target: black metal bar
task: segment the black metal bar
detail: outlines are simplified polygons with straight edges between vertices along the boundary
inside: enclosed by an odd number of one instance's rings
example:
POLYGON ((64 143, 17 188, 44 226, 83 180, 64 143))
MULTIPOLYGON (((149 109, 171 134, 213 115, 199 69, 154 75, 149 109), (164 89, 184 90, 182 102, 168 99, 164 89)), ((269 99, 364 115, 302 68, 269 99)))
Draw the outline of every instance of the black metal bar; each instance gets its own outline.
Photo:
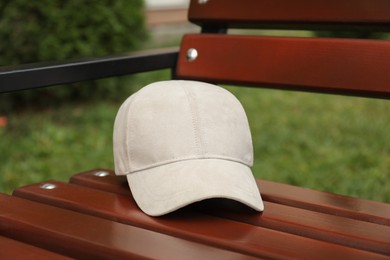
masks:
POLYGON ((222 34, 226 34, 228 29, 227 28, 226 26, 222 25, 217 25, 203 24, 201 28, 201 33, 211 33, 222 34))
POLYGON ((37 88, 54 85, 72 83, 82 81, 99 79, 109 77, 150 71, 175 67, 178 55, 178 48, 168 49, 153 51, 138 52, 131 54, 98 58, 86 60, 67 61, 45 64, 41 63, 21 65, 13 67, 6 67, 0 68, 0 93, 37 88))

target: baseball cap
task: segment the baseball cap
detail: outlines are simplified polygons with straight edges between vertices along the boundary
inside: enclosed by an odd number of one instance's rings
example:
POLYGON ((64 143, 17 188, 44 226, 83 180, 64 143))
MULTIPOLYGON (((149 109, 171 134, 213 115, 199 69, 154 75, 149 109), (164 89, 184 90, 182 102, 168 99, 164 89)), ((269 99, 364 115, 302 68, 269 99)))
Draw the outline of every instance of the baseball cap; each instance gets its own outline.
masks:
POLYGON ((130 96, 120 107, 114 123, 113 141, 115 168, 116 175, 126 175, 131 192, 138 206, 147 214, 153 216, 159 216, 169 213, 192 203, 213 198, 225 198, 240 202, 258 211, 263 211, 264 207, 260 193, 250 167, 253 165, 253 150, 251 134, 247 118, 244 109, 236 97, 226 90, 218 86, 202 82, 181 80, 170 80, 149 84, 130 96))

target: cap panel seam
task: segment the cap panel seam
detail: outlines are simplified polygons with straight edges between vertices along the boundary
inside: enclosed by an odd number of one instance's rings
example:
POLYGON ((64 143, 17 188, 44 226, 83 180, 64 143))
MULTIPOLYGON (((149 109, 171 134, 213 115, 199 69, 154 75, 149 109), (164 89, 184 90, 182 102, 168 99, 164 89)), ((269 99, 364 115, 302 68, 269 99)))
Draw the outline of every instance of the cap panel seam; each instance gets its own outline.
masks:
MULTIPOLYGON (((129 125, 129 124, 132 120, 131 119, 133 114, 131 111, 134 106, 134 104, 138 95, 142 90, 142 89, 132 95, 133 99, 128 102, 130 102, 126 110, 126 128, 126 134, 125 139, 126 147, 130 147, 129 141, 129 137, 132 133, 131 129, 132 129, 129 125)), ((132 149, 127 149, 128 169, 131 173, 131 168, 132 168, 131 164, 131 160, 132 156, 131 153, 132 149)))
POLYGON ((240 111, 242 115, 242 118, 245 118, 245 125, 248 127, 250 144, 251 151, 251 155, 249 163, 252 167, 254 160, 254 152, 252 136, 251 131, 251 126, 249 123, 249 119, 248 119, 246 111, 244 107, 238 98, 238 97, 233 94, 226 89, 224 88, 220 88, 230 94, 231 100, 237 105, 236 107, 241 110, 240 111))
POLYGON ((190 89, 184 85, 182 85, 182 87, 186 95, 190 110, 191 116, 192 125, 195 139, 195 142, 197 153, 200 157, 201 156, 205 153, 203 153, 203 149, 202 140, 200 134, 200 128, 199 126, 200 122, 198 114, 198 110, 196 106, 196 102, 194 102, 194 97, 190 89))

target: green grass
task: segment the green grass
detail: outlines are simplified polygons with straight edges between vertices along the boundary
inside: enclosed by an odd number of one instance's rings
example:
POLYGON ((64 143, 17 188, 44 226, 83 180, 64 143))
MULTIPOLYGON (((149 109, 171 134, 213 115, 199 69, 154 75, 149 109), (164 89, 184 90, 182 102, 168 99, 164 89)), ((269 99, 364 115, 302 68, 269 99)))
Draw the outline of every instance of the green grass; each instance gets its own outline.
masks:
MULTIPOLYGON (((259 89, 226 87, 239 98, 247 112, 252 130, 255 154, 255 164, 253 168, 256 177, 363 198, 390 203, 390 190, 388 186, 390 179, 390 102, 381 100, 259 89)), ((93 102, 81 104, 67 104, 59 106, 50 106, 43 110, 29 112, 26 108, 20 112, 8 115, 9 123, 6 128, 0 128, 0 192, 11 193, 17 186, 53 179, 66 181, 74 173, 99 167, 113 168, 112 143, 112 128, 114 119, 121 102, 93 102)), ((129 94, 147 83, 168 78, 169 71, 140 74, 133 85, 129 87, 129 94)))
POLYGON ((113 168, 112 141, 112 129, 115 116, 120 104, 129 95, 141 87, 156 80, 168 79, 169 71, 156 72, 140 74, 135 77, 134 84, 128 87, 128 95, 123 97, 121 102, 104 101, 98 102, 94 101, 83 103, 71 103, 59 105, 51 104, 46 107, 36 110, 25 107, 19 112, 8 114, 8 124, 6 128, 0 128, 0 192, 10 193, 17 187, 51 179, 67 181, 74 173, 99 167, 106 168, 113 168))
POLYGON ((247 112, 252 131, 255 155, 255 163, 253 170, 257 177, 331 192, 390 203, 390 191, 388 187, 390 180, 390 103, 386 100, 379 100, 328 95, 271 90, 265 90, 244 88, 238 89, 229 88, 242 102, 247 112))

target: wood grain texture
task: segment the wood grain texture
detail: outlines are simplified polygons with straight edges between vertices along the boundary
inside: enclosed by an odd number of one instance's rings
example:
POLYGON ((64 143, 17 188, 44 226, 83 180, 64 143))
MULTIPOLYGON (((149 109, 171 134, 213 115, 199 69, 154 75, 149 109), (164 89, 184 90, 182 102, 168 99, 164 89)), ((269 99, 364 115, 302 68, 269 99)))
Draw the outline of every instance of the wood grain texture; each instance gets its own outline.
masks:
POLYGON ((0 234, 39 247, 57 252, 64 255, 79 259, 184 259, 195 259, 211 257, 233 258, 251 258, 244 254, 240 254, 217 248, 189 241, 124 224, 55 207, 15 197, 0 194, 0 234))
POLYGON ((275 0, 271 1, 259 0, 242 0, 238 2, 234 0, 215 0, 209 1, 205 4, 200 4, 198 0, 192 0, 189 9, 189 20, 199 25, 210 24, 216 24, 231 27, 247 27, 266 28, 270 27, 293 28, 313 28, 331 27, 339 29, 362 27, 373 29, 389 30, 390 20, 390 2, 386 0, 373 0, 369 1, 363 0, 348 1, 328 0, 319 0, 315 1, 305 0, 290 1, 286 0, 275 0))
POLYGON ((371 40, 327 39, 276 37, 264 37, 233 35, 218 35, 204 34, 202 35, 186 35, 183 39, 177 67, 177 74, 178 78, 208 81, 216 83, 241 84, 259 87, 265 87, 352 95, 390 98, 390 74, 388 70, 390 66, 390 41, 371 40), (187 51, 192 48, 197 49, 198 57, 192 61, 186 59, 187 51))
MULTIPOLYGON (((390 226, 390 206, 389 204, 330 193, 280 183, 258 179, 256 181, 262 195, 263 200, 275 203, 308 210, 337 216, 341 216, 349 218, 383 225, 390 226)), ((73 175, 70 180, 71 183, 124 195, 131 196, 125 176, 116 176, 112 170, 106 169, 96 169, 73 175), (102 179, 94 174, 100 171, 104 171, 110 174, 102 179)))
POLYGON ((38 247, 5 237, 0 235, 0 259, 20 259, 29 260, 27 259, 36 260, 34 259, 60 260, 73 259, 62 255, 60 255, 38 247))
MULTIPOLYGON (((88 189, 78 186, 55 182, 58 189, 51 191, 41 190, 38 185, 30 186, 17 190, 16 195, 50 204, 59 206, 110 219, 115 219, 121 222, 196 241, 201 240, 208 244, 222 246, 238 252, 244 252, 260 257, 266 247, 272 255, 281 253, 281 246, 287 251, 282 255, 287 256, 295 253, 293 248, 307 247, 307 242, 318 249, 324 247, 333 254, 339 254, 345 250, 336 250, 340 245, 387 255, 390 254, 390 228, 375 224, 355 220, 276 204, 268 202, 265 203, 266 210, 262 215, 235 208, 219 208, 220 203, 202 203, 186 209, 162 218, 151 218, 142 213, 136 205, 130 194, 128 196, 88 189), (285 242, 281 243, 290 239, 292 248, 286 246, 285 242), (320 246, 317 240, 322 240, 324 244, 320 246), (247 235, 239 236, 243 231, 247 235), (261 239, 267 237, 266 242, 261 239), (249 233, 248 224, 251 228, 249 233), (277 238, 281 241, 276 243, 277 238)), ((120 185, 118 190, 126 188, 120 185)), ((308 256, 314 252, 307 251, 308 256)))

